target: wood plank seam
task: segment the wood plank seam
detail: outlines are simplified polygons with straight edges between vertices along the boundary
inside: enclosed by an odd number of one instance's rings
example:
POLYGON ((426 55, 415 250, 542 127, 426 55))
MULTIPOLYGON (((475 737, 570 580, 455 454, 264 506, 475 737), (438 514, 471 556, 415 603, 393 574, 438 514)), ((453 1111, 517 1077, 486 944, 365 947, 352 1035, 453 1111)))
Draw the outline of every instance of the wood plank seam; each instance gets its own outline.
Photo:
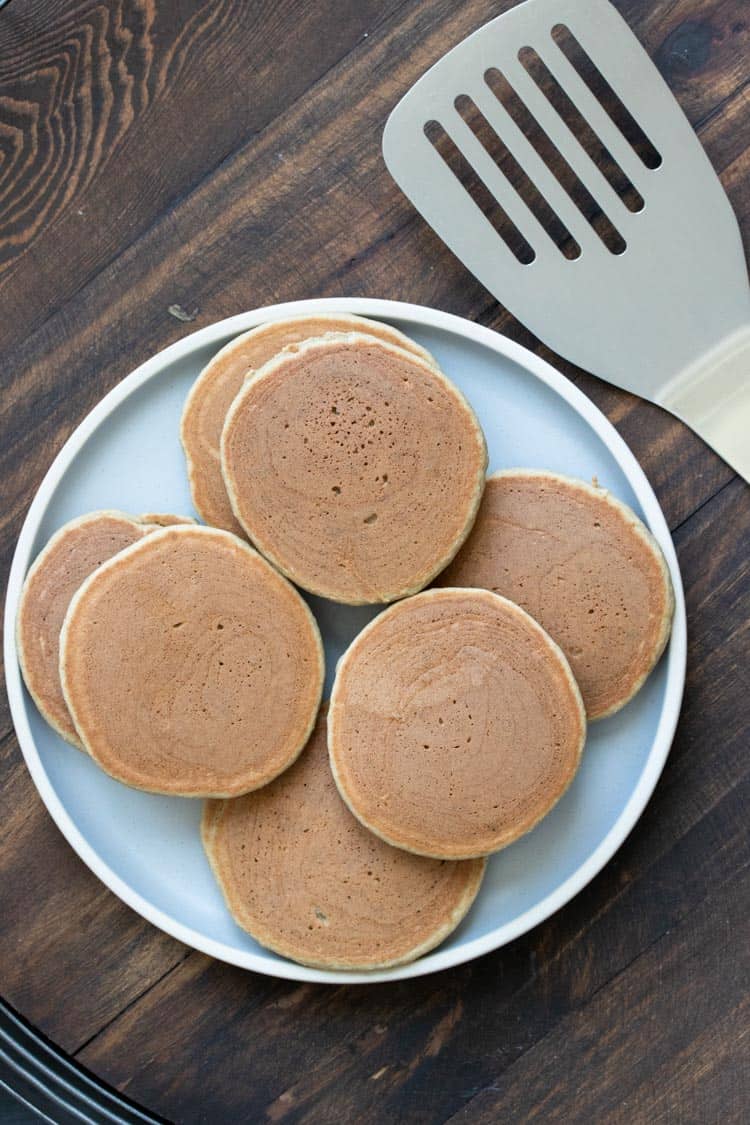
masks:
POLYGON ((737 474, 734 474, 708 497, 707 497, 700 503, 685 517, 676 524, 670 527, 670 532, 673 537, 680 531, 709 504, 718 499, 724 491, 740 479, 737 474))
POLYGON ((718 118, 728 105, 738 99, 743 99, 750 86, 750 78, 741 83, 732 91, 724 97, 695 123, 694 128, 698 135, 717 118, 718 118))
POLYGON ((154 988, 156 987, 178 968, 195 955, 196 951, 188 948, 167 970, 162 973, 135 996, 114 1016, 109 1019, 95 1032, 69 1052, 70 1056, 75 1058, 112 1025, 133 1007, 154 988))

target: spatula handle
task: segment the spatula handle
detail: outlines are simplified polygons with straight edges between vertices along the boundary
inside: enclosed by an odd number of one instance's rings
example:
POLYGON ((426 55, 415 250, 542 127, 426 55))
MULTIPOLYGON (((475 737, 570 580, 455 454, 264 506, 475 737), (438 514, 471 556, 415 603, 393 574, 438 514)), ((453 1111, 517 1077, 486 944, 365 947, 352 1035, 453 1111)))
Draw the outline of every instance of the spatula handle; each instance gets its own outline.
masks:
POLYGON ((736 331, 670 382, 658 398, 659 403, 691 427, 739 474, 750 484, 750 324, 736 331))

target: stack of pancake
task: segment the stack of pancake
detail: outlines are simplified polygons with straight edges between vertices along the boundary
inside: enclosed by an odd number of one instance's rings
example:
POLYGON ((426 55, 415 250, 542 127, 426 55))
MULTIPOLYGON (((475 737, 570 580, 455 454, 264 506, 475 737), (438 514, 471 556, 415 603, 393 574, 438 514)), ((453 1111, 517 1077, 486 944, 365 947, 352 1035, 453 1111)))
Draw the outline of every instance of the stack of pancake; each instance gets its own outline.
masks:
POLYGON ((614 714, 637 692, 664 650, 671 626, 673 597, 668 570, 655 540, 631 510, 600 487, 539 469, 506 469, 487 478, 486 440, 471 406, 424 349, 390 326, 352 316, 311 316, 263 324, 222 348, 199 377, 186 401, 181 430, 193 500, 203 525, 185 517, 100 511, 80 517, 58 531, 29 570, 18 615, 18 646, 27 687, 48 723, 118 781, 153 792, 206 799, 201 833, 208 858, 235 921, 266 947, 308 965, 349 969, 381 968, 409 961, 437 945, 460 923, 478 893, 487 857, 518 839, 550 811, 576 776, 588 722, 614 714), (392 603, 361 632, 338 663, 330 701, 321 707, 325 663, 317 622, 297 588, 345 604, 392 603))

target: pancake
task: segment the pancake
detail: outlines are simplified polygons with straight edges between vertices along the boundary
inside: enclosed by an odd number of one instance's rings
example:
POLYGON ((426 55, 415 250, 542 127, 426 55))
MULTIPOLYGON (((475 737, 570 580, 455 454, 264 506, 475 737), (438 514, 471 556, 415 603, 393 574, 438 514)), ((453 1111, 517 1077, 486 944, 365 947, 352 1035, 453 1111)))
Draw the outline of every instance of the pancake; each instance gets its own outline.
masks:
POLYGON ((512 469, 490 476, 472 534, 450 567, 439 578, 437 585, 486 587, 519 603, 545 628, 565 652, 582 693, 589 719, 600 719, 617 711, 635 695, 657 662, 669 637, 674 607, 674 597, 668 568, 657 542, 631 509, 603 489, 572 478, 538 470, 512 469))
POLYGON ((564 793, 578 769, 587 724, 580 694, 565 657, 540 626, 517 605, 486 590, 429 590, 387 609, 358 635, 338 664, 328 719, 328 740, 332 769, 341 795, 360 821, 388 843, 420 854, 453 860, 489 854, 503 848, 534 827, 564 793))
POLYGON ((319 704, 323 677, 323 653, 317 625, 300 595, 242 540, 222 530, 183 525, 156 530, 100 567, 86 580, 71 601, 61 634, 60 673, 66 701, 82 742, 100 766, 117 779, 138 789, 185 796, 235 796, 265 784, 293 762, 309 736, 319 704))
POLYGON ((123 549, 142 539, 151 529, 132 517, 116 511, 98 511, 72 520, 56 533, 37 557, 26 577, 21 596, 17 621, 17 644, 24 680, 40 712, 49 724, 67 741, 81 749, 81 744, 64 698, 60 682, 58 662, 60 630, 71 599, 84 580, 100 565, 123 549))
POLYGON ((477 894, 485 867, 482 859, 453 863, 416 856, 389 846, 360 825, 341 801, 329 768, 324 719, 321 715, 306 750, 290 769, 265 789, 231 801, 207 803, 202 824, 204 845, 228 906, 237 923, 263 945, 298 962, 324 969, 378 969, 410 961, 438 945, 461 921, 477 894))
POLYGON ((164 513, 147 513, 137 517, 138 521, 145 524, 164 527, 168 526, 185 524, 194 525, 198 522, 194 518, 190 517, 164 513))
POLYGON ((296 584, 323 597, 350 604, 389 602, 421 589, 447 564, 461 545, 474 520, 484 484, 487 451, 480 425, 464 397, 435 367, 397 347, 358 333, 345 333, 291 345, 257 372, 232 403, 222 435, 222 470, 235 514, 256 547, 296 584))
POLYGON ((191 389, 184 408, 181 425, 181 439, 186 457, 191 491, 195 508, 206 523, 245 535, 235 517, 221 476, 220 455, 220 438, 227 412, 247 375, 267 362, 286 346, 333 331, 359 330, 395 344, 433 364, 434 360, 426 351, 403 334, 386 324, 347 314, 317 314, 269 322, 239 336, 220 350, 203 370, 191 389))

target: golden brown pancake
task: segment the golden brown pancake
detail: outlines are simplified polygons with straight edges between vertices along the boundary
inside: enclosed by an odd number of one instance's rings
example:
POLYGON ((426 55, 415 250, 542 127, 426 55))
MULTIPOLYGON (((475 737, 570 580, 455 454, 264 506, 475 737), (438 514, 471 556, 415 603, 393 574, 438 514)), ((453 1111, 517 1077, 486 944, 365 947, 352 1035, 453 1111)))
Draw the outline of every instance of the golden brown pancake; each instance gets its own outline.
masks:
POLYGON ((233 402, 222 434, 222 469, 235 514, 258 549, 295 583, 321 596, 350 604, 388 602, 420 589, 451 560, 472 525, 484 485, 486 446, 478 421, 462 394, 434 367, 402 349, 356 332, 293 344, 256 372, 233 402))
POLYGON ((578 768, 587 726, 580 694, 565 657, 541 627, 517 605, 488 591, 446 589, 426 591, 386 610, 358 635, 338 664, 328 718, 328 742, 333 773, 342 796, 360 822, 389 843, 419 854, 454 859, 490 854, 511 843, 536 825, 566 790, 578 768))
POLYGON ((460 922, 478 893, 485 862, 477 859, 454 863, 416 856, 390 846, 362 827, 340 799, 328 763, 325 722, 322 714, 305 751, 290 769, 262 790, 234 800, 207 802, 202 825, 204 845, 228 906, 236 921, 263 945, 302 964, 335 969, 378 969, 410 961, 438 945, 460 922))
POLYGON ((71 601, 61 634, 60 673, 66 701, 82 742, 100 766, 117 779, 136 788, 185 796, 235 796, 265 784, 292 763, 306 742, 317 712, 323 681, 323 654, 318 628, 302 597, 260 556, 239 538, 221 530, 185 525, 157 530, 104 564, 87 579, 71 601))
POLYGON ((675 601, 668 569, 657 542, 632 510, 605 490, 578 480, 539 470, 513 469, 490 476, 474 529, 453 563, 440 575, 437 585, 486 587, 522 605, 549 633, 564 650, 580 688, 589 719, 600 719, 620 709, 639 689, 663 652, 670 632, 675 601))
POLYGON ((17 644, 22 671, 27 687, 43 717, 66 740, 77 747, 81 744, 66 705, 60 682, 58 663, 60 630, 72 596, 88 576, 100 565, 126 547, 141 539, 151 530, 138 520, 116 511, 98 511, 72 520, 56 533, 37 557, 27 575, 22 592, 17 621, 17 644))
POLYGON ((347 314, 319 314, 284 319, 267 323, 237 337, 219 351, 204 369, 192 387, 184 408, 181 425, 181 438, 186 457, 191 490, 195 508, 207 523, 244 535, 244 531, 236 520, 221 476, 220 453, 221 433, 228 410, 248 374, 265 364, 287 345, 334 331, 358 330, 393 343, 434 364, 432 357, 422 348, 397 330, 383 323, 347 314))

